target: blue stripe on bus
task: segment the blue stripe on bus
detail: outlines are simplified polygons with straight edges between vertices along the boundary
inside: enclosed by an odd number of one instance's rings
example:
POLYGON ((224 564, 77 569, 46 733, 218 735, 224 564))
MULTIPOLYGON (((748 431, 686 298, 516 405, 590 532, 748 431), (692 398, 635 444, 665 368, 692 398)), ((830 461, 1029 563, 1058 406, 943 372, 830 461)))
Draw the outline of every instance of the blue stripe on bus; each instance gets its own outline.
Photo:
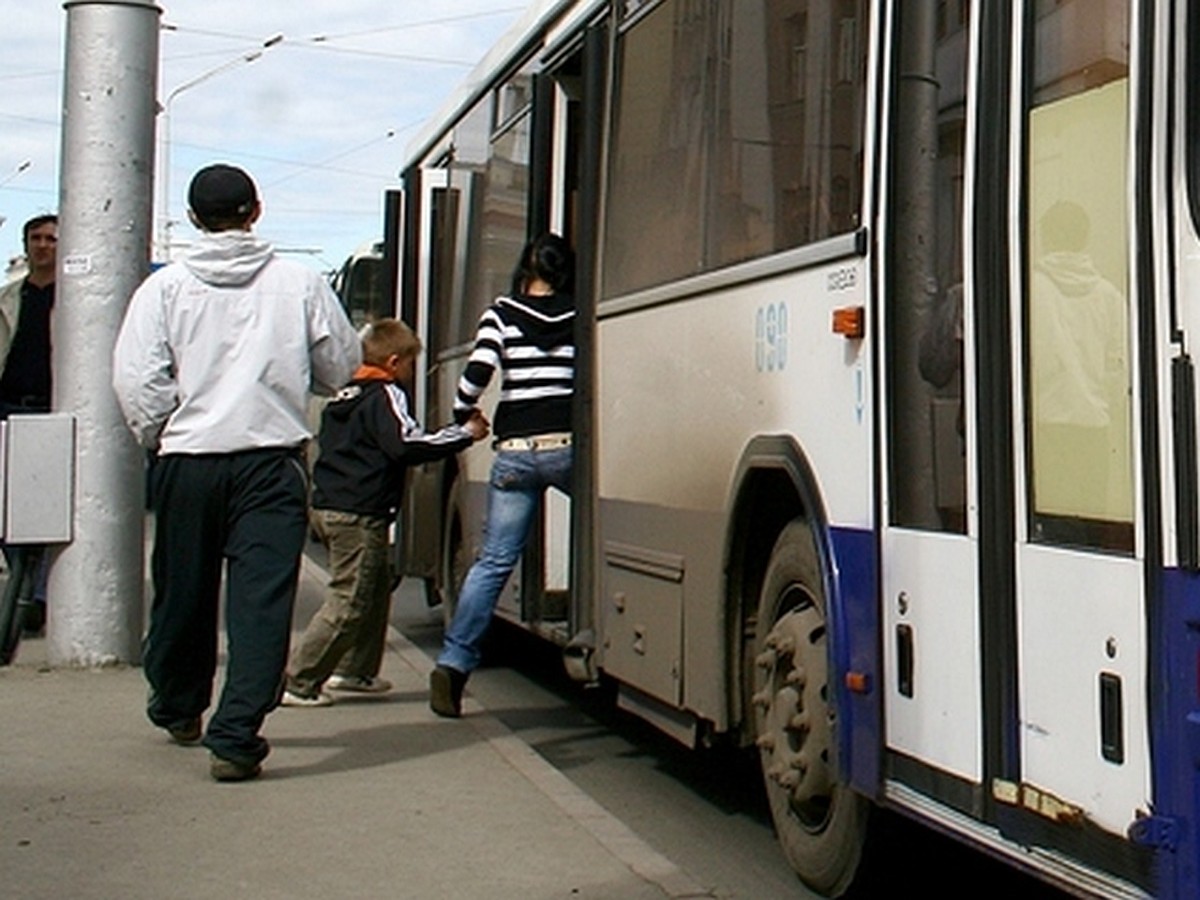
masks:
POLYGON ((834 654, 840 768, 853 788, 866 796, 877 797, 881 783, 883 686, 879 670, 880 641, 878 607, 876 600, 878 575, 877 546, 874 534, 868 530, 831 527, 827 537, 832 582, 827 593, 830 599, 827 614, 834 654), (854 693, 847 688, 844 675, 851 672, 867 676, 867 693, 854 693))
POLYGON ((1156 894, 1162 897, 1191 898, 1200 896, 1200 702, 1200 574, 1170 568, 1163 571, 1158 634, 1152 636, 1152 664, 1156 665, 1161 696, 1152 699, 1152 758, 1154 814, 1161 826, 1148 836, 1149 842, 1168 847, 1174 843, 1173 852, 1157 853, 1156 894))

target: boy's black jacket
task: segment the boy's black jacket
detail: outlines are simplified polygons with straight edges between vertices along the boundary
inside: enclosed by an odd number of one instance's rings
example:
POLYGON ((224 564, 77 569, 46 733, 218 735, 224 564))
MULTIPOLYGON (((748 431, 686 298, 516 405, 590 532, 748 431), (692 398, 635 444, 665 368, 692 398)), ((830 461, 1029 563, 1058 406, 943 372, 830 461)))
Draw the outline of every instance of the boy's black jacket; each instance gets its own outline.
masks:
POLYGON ((313 504, 314 508, 381 516, 393 516, 402 501, 406 466, 449 456, 471 445, 471 435, 460 425, 450 425, 433 434, 425 434, 410 414, 404 391, 379 370, 365 365, 324 409, 318 438, 319 454, 313 470, 313 504))

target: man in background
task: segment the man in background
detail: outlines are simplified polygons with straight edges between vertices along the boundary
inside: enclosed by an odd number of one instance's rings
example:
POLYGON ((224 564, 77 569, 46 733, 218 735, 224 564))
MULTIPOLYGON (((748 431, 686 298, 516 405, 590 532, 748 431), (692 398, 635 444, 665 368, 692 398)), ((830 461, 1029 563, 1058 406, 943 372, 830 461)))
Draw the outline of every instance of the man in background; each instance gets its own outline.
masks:
MULTIPOLYGON (((49 412, 52 387, 51 347, 50 325, 55 293, 57 232, 57 215, 45 214, 30 219, 23 227, 23 243, 28 275, 0 287, 0 419, 6 419, 12 414, 49 412)), ((47 559, 42 547, 17 547, 4 546, 4 553, 12 572, 18 554, 25 554, 22 569, 27 569, 33 577, 33 604, 25 611, 24 626, 27 633, 41 632, 46 614, 47 559)))

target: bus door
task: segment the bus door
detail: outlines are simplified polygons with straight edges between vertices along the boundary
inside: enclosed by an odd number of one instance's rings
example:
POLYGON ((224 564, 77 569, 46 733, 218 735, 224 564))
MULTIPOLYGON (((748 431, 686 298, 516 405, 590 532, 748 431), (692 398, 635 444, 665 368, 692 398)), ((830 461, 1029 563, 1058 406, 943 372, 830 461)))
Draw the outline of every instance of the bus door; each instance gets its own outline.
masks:
POLYGON ((976 485, 973 476, 976 444, 972 326, 973 291, 965 265, 964 220, 970 197, 966 175, 969 125, 968 73, 972 71, 969 4, 918 1, 889 5, 894 17, 884 28, 891 34, 891 79, 883 144, 888 153, 883 290, 885 490, 882 507, 881 568, 887 776, 962 809, 973 809, 982 781, 982 719, 976 485))
MULTIPOLYGON (((569 640, 590 627, 590 591, 586 589, 591 555, 586 547, 578 553, 571 535, 588 536, 592 486, 590 403, 591 390, 592 280, 596 179, 585 174, 599 171, 595 150, 599 145, 601 84, 603 77, 604 31, 601 26, 582 31, 581 40, 559 53, 534 79, 533 165, 531 179, 530 234, 551 230, 564 237, 576 251, 577 350, 575 375, 574 470, 572 497, 553 489, 546 494, 537 542, 533 542, 524 569, 522 619, 554 629, 560 638, 569 640), (572 583, 582 586, 571 594, 572 583)), ((590 648, 580 648, 581 658, 590 658, 590 648)))
POLYGON ((1017 54, 1028 76, 1021 123, 1022 145, 1012 171, 1020 175, 1023 214, 1012 245, 1021 281, 1011 308, 1014 322, 1015 550, 1019 785, 996 783, 993 790, 1049 819, 1122 835, 1139 814, 1150 810, 1144 551, 1138 454, 1138 380, 1135 376, 1132 176, 1135 166, 1131 79, 1133 0, 1068 0, 1053 4, 1025 3, 1017 54))
MULTIPOLYGON (((424 348, 438 347, 444 342, 440 334, 444 317, 442 310, 450 306, 452 294, 452 268, 446 264, 453 259, 452 249, 455 245, 455 192, 450 189, 447 168, 432 168, 421 171, 419 209, 425 213, 417 239, 418 264, 417 273, 418 309, 427 311, 425 315, 418 315, 413 325, 424 348)), ((426 366, 418 367, 414 388, 415 415, 418 421, 438 422, 444 410, 429 382, 433 360, 427 360, 426 366)))
MULTIPOLYGON (((414 418, 434 429, 450 419, 452 395, 449 399, 437 358, 450 339, 451 314, 455 307, 455 249, 457 245, 459 192, 451 186, 447 167, 427 168, 409 178, 406 190, 418 196, 405 198, 416 214, 410 217, 407 240, 412 243, 414 296, 407 302, 415 312, 412 323, 425 349, 425 366, 418 366, 413 390, 414 418)), ((431 602, 438 599, 436 582, 443 529, 436 525, 442 520, 444 467, 439 463, 425 463, 410 470, 403 513, 405 574, 423 578, 429 588, 431 602)))
POLYGON ((881 572, 887 763, 889 782, 995 824, 1018 841, 1060 848, 1091 846, 1092 862, 1111 868, 1116 841, 1149 803, 1145 581, 1137 457, 1138 411, 1132 319, 1130 175, 1133 167, 1129 49, 1132 0, 945 4, 920 1, 894 6, 889 166, 883 294, 885 485, 881 572))

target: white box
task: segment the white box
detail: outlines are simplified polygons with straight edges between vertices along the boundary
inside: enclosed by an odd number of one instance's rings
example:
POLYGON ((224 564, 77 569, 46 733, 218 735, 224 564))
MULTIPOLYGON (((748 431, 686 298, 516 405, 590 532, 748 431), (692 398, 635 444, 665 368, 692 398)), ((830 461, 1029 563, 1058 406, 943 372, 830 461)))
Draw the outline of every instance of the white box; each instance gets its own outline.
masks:
POLYGON ((75 441, 74 416, 62 413, 10 415, 7 422, 4 458, 3 484, 6 527, 4 540, 12 544, 41 544, 69 542, 72 538, 75 441))

